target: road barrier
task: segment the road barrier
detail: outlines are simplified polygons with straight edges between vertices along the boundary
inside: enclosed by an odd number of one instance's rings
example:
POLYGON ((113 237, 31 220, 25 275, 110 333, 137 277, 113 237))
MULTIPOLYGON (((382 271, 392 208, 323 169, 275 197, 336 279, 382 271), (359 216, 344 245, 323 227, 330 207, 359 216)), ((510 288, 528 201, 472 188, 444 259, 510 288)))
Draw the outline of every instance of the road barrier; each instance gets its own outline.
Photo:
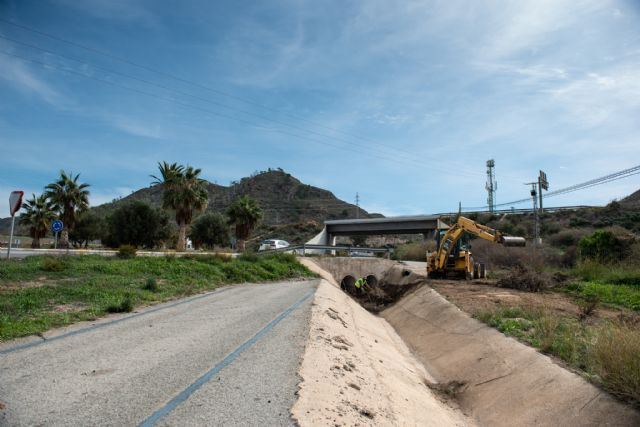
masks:
POLYGON ((355 256, 375 256, 375 254, 385 254, 387 258, 389 258, 392 250, 391 248, 370 248, 364 247, 342 246, 321 245, 313 244, 303 244, 299 245, 292 245, 285 248, 272 249, 258 252, 259 255, 273 253, 293 253, 293 254, 305 256, 313 254, 318 254, 318 252, 336 252, 334 251, 346 252, 348 257, 355 256))

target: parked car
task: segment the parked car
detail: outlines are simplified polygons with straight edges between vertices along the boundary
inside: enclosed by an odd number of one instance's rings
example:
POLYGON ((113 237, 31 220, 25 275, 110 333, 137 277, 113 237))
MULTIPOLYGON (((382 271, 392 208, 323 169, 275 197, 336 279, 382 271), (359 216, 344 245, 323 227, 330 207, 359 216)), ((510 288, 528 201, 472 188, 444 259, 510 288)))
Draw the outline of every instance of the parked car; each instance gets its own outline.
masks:
POLYGON ((268 239, 270 240, 266 240, 262 241, 259 247, 259 251, 263 251, 272 250, 289 247, 289 243, 287 241, 275 239, 268 239))

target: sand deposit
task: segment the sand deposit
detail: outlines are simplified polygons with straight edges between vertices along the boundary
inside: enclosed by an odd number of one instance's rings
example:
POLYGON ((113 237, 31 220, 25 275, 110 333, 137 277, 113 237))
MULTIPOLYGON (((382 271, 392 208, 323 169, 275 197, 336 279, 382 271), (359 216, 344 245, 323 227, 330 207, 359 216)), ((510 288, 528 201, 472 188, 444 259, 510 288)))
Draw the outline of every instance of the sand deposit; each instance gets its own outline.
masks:
POLYGON ((292 410, 293 417, 302 426, 330 425, 335 426, 418 426, 462 426, 473 425, 461 413, 447 404, 441 395, 436 395, 426 384, 435 384, 434 378, 413 358, 400 338, 385 320, 366 311, 341 290, 330 274, 322 270, 310 260, 302 260, 306 265, 323 276, 315 296, 310 329, 310 336, 300 370, 302 381, 299 392, 299 398, 292 410))

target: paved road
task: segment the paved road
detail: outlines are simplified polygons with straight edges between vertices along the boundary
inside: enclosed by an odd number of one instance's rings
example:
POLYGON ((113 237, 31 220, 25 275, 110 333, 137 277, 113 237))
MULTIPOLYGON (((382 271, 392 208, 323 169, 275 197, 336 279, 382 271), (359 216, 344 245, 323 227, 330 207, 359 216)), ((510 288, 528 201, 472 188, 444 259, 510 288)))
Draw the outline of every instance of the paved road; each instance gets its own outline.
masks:
POLYGON ((289 409, 294 402, 298 383, 297 370, 308 332, 311 301, 318 281, 301 281, 268 284, 231 286, 208 294, 149 308, 145 311, 96 323, 46 333, 45 340, 32 338, 0 345, 0 400, 6 407, 0 411, 0 425, 182 425, 292 425, 289 409))

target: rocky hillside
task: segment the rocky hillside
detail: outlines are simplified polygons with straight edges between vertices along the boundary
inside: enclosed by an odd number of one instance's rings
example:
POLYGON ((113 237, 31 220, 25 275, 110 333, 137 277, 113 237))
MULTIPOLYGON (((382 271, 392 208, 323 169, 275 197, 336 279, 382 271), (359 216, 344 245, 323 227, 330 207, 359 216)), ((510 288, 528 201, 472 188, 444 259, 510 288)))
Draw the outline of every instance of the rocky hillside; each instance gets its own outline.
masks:
POLYGON ((631 207, 640 207, 640 190, 638 190, 620 201, 620 204, 631 207))
MULTIPOLYGON (((223 186, 207 182, 207 188, 209 195, 209 203, 206 211, 216 211, 223 212, 236 198, 247 195, 257 200, 264 213, 263 226, 275 226, 287 224, 302 224, 313 223, 322 224, 325 219, 344 219, 356 217, 356 206, 336 198, 334 194, 327 190, 305 184, 281 169, 275 170, 270 169, 242 179, 238 182, 234 182, 229 186, 223 186)), ((119 206, 132 200, 142 200, 157 206, 161 206, 162 188, 158 186, 141 189, 121 199, 92 208, 96 212, 102 216, 107 216, 119 206)), ((0 219, 0 234, 9 234, 10 218, 0 219)), ((379 214, 371 214, 360 208, 358 214, 360 218, 379 217, 379 214)), ((16 234, 25 236, 26 230, 19 226, 16 234)))

